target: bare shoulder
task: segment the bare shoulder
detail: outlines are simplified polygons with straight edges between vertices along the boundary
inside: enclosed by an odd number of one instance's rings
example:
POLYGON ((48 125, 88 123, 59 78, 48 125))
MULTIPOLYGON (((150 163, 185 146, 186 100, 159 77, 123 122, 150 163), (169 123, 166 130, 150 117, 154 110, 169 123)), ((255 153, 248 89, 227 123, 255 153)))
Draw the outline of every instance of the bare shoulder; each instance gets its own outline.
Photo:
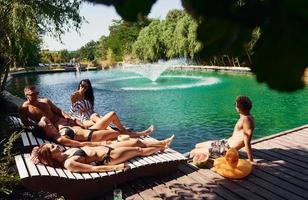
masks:
POLYGON ((74 91, 76 92, 71 93, 71 97, 75 97, 79 95, 79 91, 74 91))
POLYGON ((243 120, 243 125, 244 125, 253 129, 254 129, 254 120, 252 116, 250 115, 248 115, 244 117, 243 120))
POLYGON ((41 98, 40 97, 39 102, 48 104, 52 102, 47 98, 41 98))
POLYGON ((27 108, 28 108, 29 104, 28 100, 27 102, 26 100, 19 108, 19 110, 23 110, 27 108))

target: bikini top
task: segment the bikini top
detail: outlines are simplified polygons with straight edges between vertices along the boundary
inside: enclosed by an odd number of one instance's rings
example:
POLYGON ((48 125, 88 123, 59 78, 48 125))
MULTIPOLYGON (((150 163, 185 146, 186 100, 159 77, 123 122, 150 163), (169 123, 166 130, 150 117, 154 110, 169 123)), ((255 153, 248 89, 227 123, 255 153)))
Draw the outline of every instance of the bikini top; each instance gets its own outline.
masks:
POLYGON ((75 156, 86 157, 87 155, 85 151, 79 148, 79 149, 75 151, 72 155, 68 156, 65 160, 67 160, 67 159, 72 157, 75 156))
POLYGON ((60 134, 61 136, 65 136, 69 138, 70 139, 74 140, 75 133, 74 130, 68 127, 65 127, 65 128, 64 132, 61 132, 60 134))

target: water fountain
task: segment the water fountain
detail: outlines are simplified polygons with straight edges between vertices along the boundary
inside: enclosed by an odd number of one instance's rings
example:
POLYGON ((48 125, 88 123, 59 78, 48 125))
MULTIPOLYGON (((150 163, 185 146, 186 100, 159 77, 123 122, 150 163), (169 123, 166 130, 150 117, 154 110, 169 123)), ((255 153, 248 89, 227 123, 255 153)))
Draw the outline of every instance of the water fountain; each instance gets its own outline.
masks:
POLYGON ((159 61, 155 63, 139 64, 124 64, 122 70, 131 72, 142 75, 144 77, 154 82, 158 79, 161 74, 169 68, 172 67, 188 65, 185 63, 187 63, 186 59, 171 59, 173 60, 165 61, 159 61))

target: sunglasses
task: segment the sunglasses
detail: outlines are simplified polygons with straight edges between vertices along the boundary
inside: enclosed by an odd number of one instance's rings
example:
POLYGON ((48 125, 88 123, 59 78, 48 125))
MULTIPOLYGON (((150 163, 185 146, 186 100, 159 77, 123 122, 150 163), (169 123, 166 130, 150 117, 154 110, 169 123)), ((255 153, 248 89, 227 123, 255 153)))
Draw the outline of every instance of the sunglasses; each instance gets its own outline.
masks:
POLYGON ((80 84, 80 86, 84 88, 88 88, 88 85, 86 84, 80 84))
POLYGON ((26 94, 26 96, 30 96, 39 95, 39 92, 33 92, 35 93, 26 94))

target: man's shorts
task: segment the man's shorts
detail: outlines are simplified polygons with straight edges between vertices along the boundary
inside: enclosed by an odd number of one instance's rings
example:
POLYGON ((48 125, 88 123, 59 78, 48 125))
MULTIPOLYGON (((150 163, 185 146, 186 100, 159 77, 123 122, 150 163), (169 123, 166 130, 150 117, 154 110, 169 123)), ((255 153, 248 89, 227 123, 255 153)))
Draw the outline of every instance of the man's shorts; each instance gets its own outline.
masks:
POLYGON ((226 139, 221 139, 223 140, 216 140, 211 143, 211 148, 209 148, 210 157, 212 158, 216 158, 221 156, 225 154, 228 149, 230 149, 230 147, 226 139))

